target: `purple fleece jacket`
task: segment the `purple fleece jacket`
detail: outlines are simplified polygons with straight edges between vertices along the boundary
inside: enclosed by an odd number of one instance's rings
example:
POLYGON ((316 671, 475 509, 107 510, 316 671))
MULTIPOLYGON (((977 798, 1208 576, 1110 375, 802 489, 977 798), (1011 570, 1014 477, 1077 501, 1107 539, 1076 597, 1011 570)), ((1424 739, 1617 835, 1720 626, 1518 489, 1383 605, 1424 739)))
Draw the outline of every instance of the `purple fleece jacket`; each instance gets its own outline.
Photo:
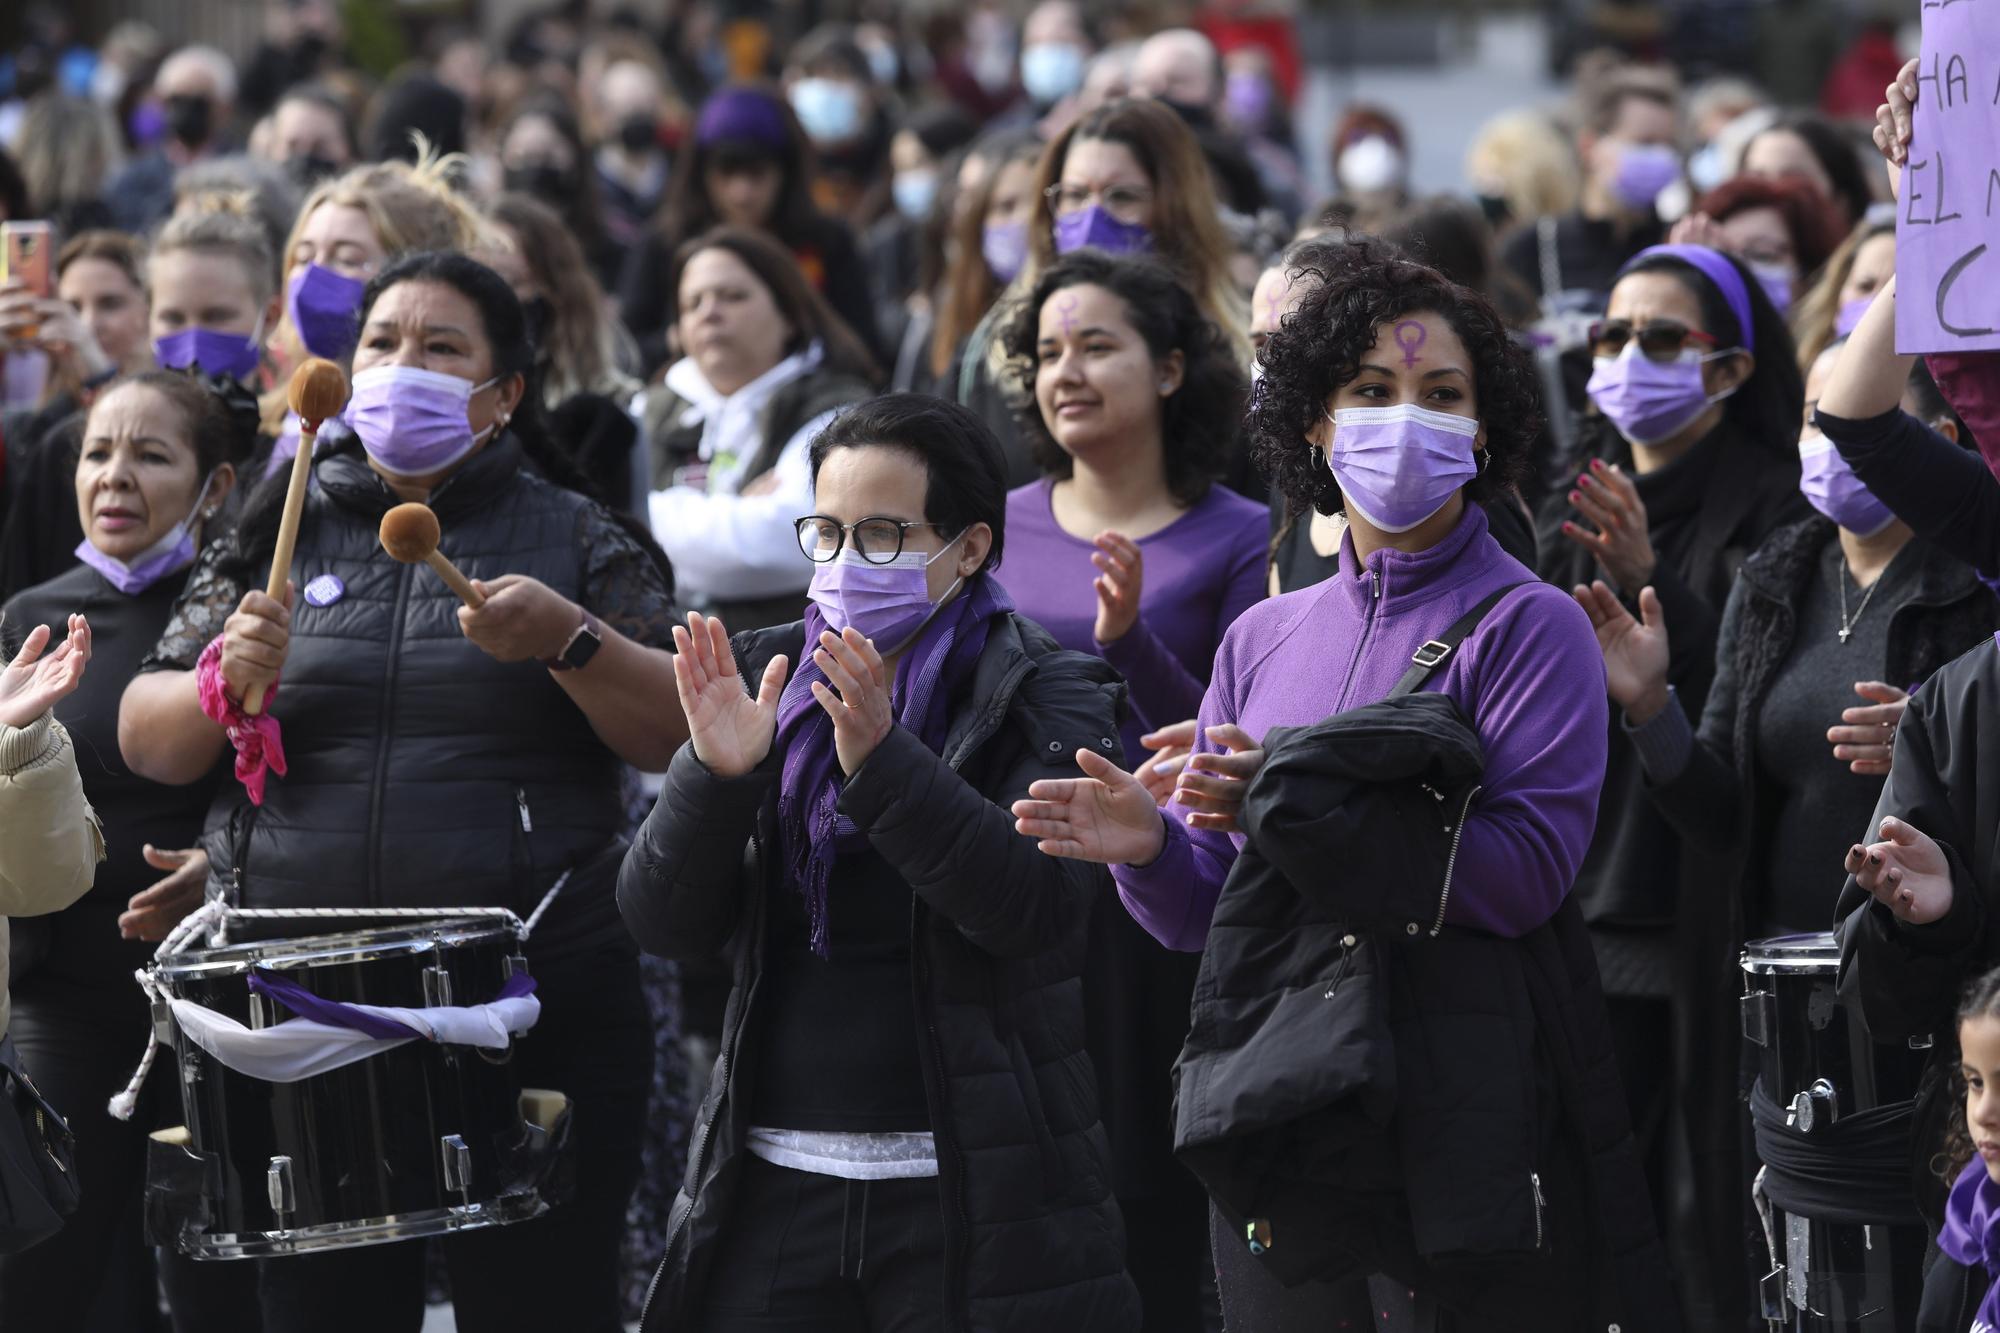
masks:
MULTIPOLYGON (((1470 720, 1485 746, 1485 776, 1461 842, 1447 922, 1515 937, 1548 921, 1569 891, 1593 833, 1607 750, 1608 706, 1602 657, 1587 617, 1567 593, 1540 582, 1493 541, 1482 509, 1468 505, 1460 522, 1442 542, 1421 553, 1380 550, 1358 567, 1350 534, 1343 542, 1339 572, 1321 583, 1256 605, 1237 620, 1224 639, 1199 716, 1203 729, 1231 720, 1260 740, 1272 728, 1304 725, 1385 698, 1411 663, 1411 654, 1497 588, 1524 583, 1492 609, 1429 686, 1451 695, 1470 720)), ((1163 810, 1168 841, 1161 855, 1147 866, 1112 868, 1122 897, 1135 919, 1169 948, 1198 951, 1242 837, 1188 829, 1176 803, 1163 810)))

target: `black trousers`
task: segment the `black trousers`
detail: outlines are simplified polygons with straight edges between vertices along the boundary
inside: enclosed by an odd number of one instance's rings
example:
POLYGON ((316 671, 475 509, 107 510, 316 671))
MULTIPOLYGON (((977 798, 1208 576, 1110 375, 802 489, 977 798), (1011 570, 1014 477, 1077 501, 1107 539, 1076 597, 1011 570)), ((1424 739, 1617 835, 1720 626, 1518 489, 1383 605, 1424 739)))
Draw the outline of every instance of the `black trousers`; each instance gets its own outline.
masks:
POLYGON ((699 1329, 703 1333, 917 1333, 944 1326, 943 1229, 938 1180, 932 1178, 853 1182, 777 1166, 746 1154, 736 1197, 709 1277, 699 1329))
MULTIPOLYGON (((623 1326, 619 1292, 625 1215, 638 1170, 654 1048, 635 955, 613 950, 534 966, 544 1012, 536 1027, 515 1048, 525 1084, 563 1091, 572 1101, 571 1141, 575 1152, 576 1188, 574 1198, 534 1221, 452 1236, 442 1242, 459 1333, 514 1333, 518 1330, 560 1330, 564 1333, 619 1333, 623 1326)), ((415 1333, 424 1316, 425 1245, 398 1243, 257 1262, 261 1328, 271 1333, 415 1333)), ((253 1317, 212 1333, 249 1333, 260 1326, 253 1317)))

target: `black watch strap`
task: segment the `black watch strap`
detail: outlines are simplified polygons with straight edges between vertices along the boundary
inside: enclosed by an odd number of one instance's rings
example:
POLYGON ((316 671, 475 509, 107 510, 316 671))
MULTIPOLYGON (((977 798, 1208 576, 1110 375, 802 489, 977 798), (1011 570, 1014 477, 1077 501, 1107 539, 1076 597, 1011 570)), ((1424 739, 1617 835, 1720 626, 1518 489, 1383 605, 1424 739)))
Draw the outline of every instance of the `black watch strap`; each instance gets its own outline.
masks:
POLYGON ((573 633, 560 654, 556 658, 544 660, 543 665, 553 671, 566 671, 580 669, 587 665, 602 646, 602 625, 594 616, 585 610, 581 623, 573 633))

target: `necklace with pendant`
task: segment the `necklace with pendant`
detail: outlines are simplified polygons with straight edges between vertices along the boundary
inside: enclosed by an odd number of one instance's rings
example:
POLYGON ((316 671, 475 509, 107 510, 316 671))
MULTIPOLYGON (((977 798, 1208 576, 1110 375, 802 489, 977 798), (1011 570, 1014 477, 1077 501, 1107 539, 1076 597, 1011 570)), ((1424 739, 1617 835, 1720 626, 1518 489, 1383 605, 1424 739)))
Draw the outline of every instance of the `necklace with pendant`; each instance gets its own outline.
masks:
POLYGON ((1844 566, 1838 571, 1837 578, 1840 597, 1842 624, 1838 632, 1838 640, 1843 646, 1848 642, 1856 625, 1863 614, 1882 580, 1880 576, 1870 585, 1850 618, 1847 612, 1847 586, 1850 578, 1844 566))

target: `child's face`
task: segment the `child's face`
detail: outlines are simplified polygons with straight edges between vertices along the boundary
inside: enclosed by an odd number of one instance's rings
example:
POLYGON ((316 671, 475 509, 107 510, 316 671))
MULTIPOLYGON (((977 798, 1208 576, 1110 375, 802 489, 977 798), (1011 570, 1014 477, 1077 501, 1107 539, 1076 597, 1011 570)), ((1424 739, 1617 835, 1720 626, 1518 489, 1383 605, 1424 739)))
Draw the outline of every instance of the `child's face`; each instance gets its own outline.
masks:
POLYGON ((2000 1017, 1983 1016, 1964 1021, 1960 1027, 1961 1071, 1967 1085, 1966 1116, 1972 1140, 1991 1178, 2000 1182, 2000 1017))

